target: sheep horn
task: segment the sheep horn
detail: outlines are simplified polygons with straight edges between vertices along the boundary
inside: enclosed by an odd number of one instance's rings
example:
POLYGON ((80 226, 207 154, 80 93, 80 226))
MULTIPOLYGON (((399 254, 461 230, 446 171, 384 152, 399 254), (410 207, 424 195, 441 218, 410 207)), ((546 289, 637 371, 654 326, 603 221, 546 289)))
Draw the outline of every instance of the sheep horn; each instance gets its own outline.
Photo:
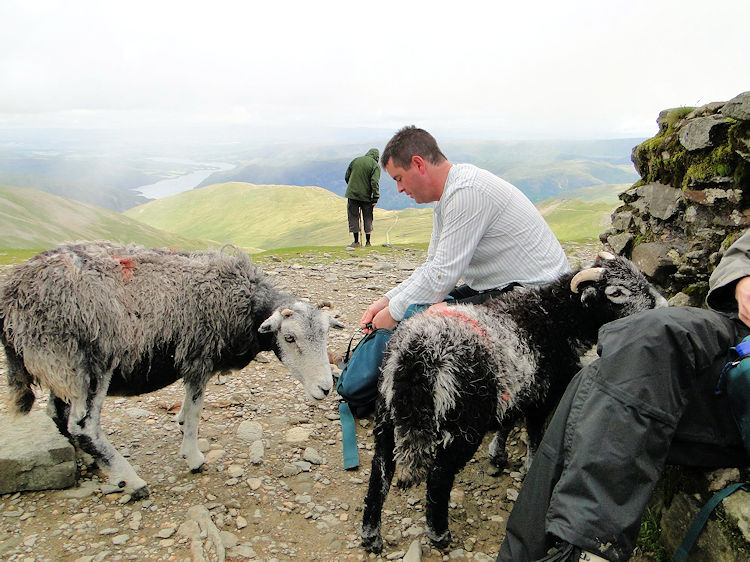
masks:
POLYGON ((616 256, 609 252, 605 251, 600 251, 597 257, 601 259, 607 260, 611 260, 616 259, 616 256))
POLYGON ((281 315, 285 317, 288 317, 292 315, 293 313, 294 312, 290 309, 286 308, 281 310, 281 315))
POLYGON ((591 281, 597 281, 601 279, 604 272, 604 268, 599 267, 595 267, 579 271, 572 279, 570 284, 570 288, 573 293, 578 293, 578 287, 582 282, 591 281))
POLYGON ((331 310, 334 308, 332 303, 328 300, 323 300, 325 301, 322 301, 317 304, 317 308, 322 309, 327 308, 331 310))

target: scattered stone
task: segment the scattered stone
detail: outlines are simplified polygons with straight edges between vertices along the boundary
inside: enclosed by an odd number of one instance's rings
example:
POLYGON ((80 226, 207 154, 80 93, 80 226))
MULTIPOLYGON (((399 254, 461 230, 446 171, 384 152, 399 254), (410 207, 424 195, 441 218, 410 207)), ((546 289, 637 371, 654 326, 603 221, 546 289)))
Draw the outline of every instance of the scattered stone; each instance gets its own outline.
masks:
MULTIPOLYGON (((133 419, 145 419, 155 414, 149 411, 142 408, 129 408, 125 410, 125 414, 129 417, 133 419)), ((122 450, 122 448, 119 449, 122 450)))
POLYGON ((303 459, 308 462, 317 465, 323 464, 323 459, 315 448, 307 447, 303 453, 303 459))
POLYGON ((176 526, 170 525, 159 530, 156 536, 163 539, 167 539, 173 536, 177 530, 176 526))
POLYGON ((131 537, 127 534, 121 534, 114 536, 111 540, 112 544, 115 545, 123 545, 127 543, 131 537))
POLYGON ((263 459, 265 450, 264 445, 262 440, 257 440, 252 443, 249 449, 249 455, 248 459, 251 463, 256 465, 261 463, 263 459))
POLYGON ((213 464, 222 457, 226 452, 222 449, 212 449, 205 454, 205 462, 208 464, 213 464))
POLYGON ((259 440, 263 437, 263 428, 260 423, 253 421, 243 421, 239 426, 237 430, 237 437, 248 442, 253 442, 259 440))
POLYGON ((26 415, 13 418, 0 414, 0 494, 4 494, 27 490, 38 490, 67 488, 75 484, 75 473, 76 469, 74 448, 67 439, 60 434, 55 424, 44 412, 34 411, 26 415))
POLYGON ((302 468, 301 468, 295 464, 285 464, 282 470, 283 477, 287 477, 296 476, 302 472, 302 468))
POLYGON ((290 429, 286 432, 285 441, 289 443, 298 443, 307 441, 312 433, 312 429, 304 427, 295 427, 290 429))
POLYGON ((403 558, 404 562, 421 562, 422 558, 422 552, 421 545, 420 541, 412 541, 408 550, 403 558))

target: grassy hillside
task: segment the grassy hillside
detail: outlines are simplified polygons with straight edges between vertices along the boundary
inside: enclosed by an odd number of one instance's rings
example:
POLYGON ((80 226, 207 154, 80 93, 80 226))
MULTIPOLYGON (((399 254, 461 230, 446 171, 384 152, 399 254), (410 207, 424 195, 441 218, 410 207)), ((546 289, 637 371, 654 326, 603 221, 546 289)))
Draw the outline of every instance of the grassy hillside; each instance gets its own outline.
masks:
MULTIPOLYGON (((232 243, 252 251, 307 245, 340 246, 350 242, 346 219, 346 199, 318 187, 259 185, 237 182, 231 182, 201 188, 151 202, 127 211, 126 216, 167 231, 232 243)), ((432 209, 427 208, 392 211, 375 208, 374 243, 414 243, 427 241, 432 227, 432 209)))
POLYGON ((205 248, 212 242, 193 237, 165 232, 114 212, 102 208, 28 188, 0 186, 0 248, 4 251, 11 249, 39 250, 46 249, 67 241, 103 239, 126 243, 134 242, 148 246, 187 249, 205 248))

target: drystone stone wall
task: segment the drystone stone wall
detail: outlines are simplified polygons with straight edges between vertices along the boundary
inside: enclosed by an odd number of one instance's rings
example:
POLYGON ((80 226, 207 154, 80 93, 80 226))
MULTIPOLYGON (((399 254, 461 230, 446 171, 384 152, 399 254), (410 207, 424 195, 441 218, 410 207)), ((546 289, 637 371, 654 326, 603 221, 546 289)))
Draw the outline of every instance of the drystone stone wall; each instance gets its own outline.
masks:
MULTIPOLYGON (((698 108, 685 107, 663 110, 658 117, 659 132, 633 149, 631 158, 641 179, 621 195, 622 204, 613 212, 611 228, 599 236, 602 242, 612 250, 631 259, 671 300, 670 304, 701 306, 707 294, 710 275, 731 243, 750 226, 750 92, 745 92, 728 101, 710 103, 698 108)), ((711 495, 729 483, 747 480, 749 467, 704 473, 698 470, 676 477, 669 475, 682 468, 670 467, 653 497, 650 509, 660 523, 662 544, 669 555, 677 550, 688 526, 711 495)), ((750 545, 750 493, 740 491, 724 501, 706 526, 687 560, 746 561, 750 545)))
POLYGON ((623 203, 612 215, 612 227, 601 235, 601 240, 615 252, 632 259, 645 274, 679 304, 700 306, 707 292, 709 277, 726 249, 750 224, 750 90, 728 101, 710 103, 697 108, 685 107, 663 110, 658 117, 659 132, 633 149, 631 158, 641 179, 619 197, 623 203))

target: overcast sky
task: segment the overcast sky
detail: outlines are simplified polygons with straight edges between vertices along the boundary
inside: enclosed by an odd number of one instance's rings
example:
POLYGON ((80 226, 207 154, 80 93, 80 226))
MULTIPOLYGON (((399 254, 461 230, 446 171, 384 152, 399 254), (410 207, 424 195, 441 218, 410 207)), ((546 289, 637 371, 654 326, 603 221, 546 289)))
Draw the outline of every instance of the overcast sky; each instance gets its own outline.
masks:
POLYGON ((411 122, 432 130, 463 129, 502 138, 653 136, 656 118, 662 109, 725 100, 750 89, 750 46, 747 33, 750 11, 749 0, 654 0, 392 1, 178 0, 79 1, 75 0, 0 0, 0 128, 27 126, 115 127, 220 124, 237 124, 252 127, 311 126, 398 128, 411 122))

